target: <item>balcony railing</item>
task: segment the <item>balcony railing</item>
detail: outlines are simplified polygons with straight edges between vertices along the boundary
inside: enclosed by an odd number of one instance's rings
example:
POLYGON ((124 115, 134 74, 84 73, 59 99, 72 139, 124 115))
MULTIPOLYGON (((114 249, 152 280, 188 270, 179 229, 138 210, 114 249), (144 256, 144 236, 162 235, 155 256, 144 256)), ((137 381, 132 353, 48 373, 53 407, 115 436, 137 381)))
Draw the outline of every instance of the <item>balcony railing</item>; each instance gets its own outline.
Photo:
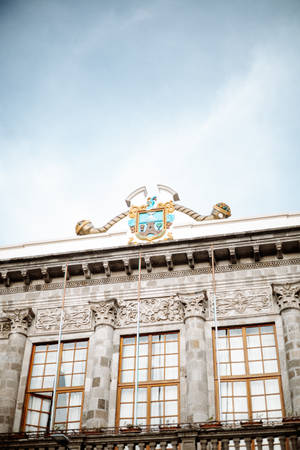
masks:
POLYGON ((185 450, 226 450, 230 449, 239 450, 243 449, 248 450, 300 450, 300 420, 294 420, 289 422, 279 423, 256 424, 246 423, 239 425, 226 425, 217 423, 185 424, 150 428, 142 427, 87 429, 78 431, 38 432, 0 434, 0 449, 37 450, 56 450, 60 449, 79 450, 134 450, 156 449, 185 450))

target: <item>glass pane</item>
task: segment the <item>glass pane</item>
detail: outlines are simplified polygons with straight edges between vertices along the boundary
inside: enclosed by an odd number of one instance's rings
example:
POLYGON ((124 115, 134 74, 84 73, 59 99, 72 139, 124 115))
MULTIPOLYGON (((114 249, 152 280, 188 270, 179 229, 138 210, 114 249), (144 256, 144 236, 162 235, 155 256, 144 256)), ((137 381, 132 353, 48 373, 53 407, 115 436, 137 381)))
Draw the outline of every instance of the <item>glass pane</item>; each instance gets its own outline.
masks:
POLYGON ((135 344, 135 337, 131 337, 129 338, 123 338, 123 343, 124 345, 129 344, 135 344))
POLYGON ((153 425, 158 425, 163 424, 163 418, 161 417, 157 417, 155 418, 151 418, 150 420, 150 424, 153 425))
POLYGON ((62 363, 61 366, 61 374, 68 374, 72 373, 72 365, 73 367, 72 363, 62 363))
POLYGON ((243 348, 243 342, 241 337, 232 337, 234 338, 230 338, 230 347, 233 348, 243 348))
POLYGON ((265 373, 269 373, 278 372, 278 368, 277 361, 275 360, 266 360, 268 361, 264 361, 264 365, 265 373))
POLYGON ((172 334, 174 333, 170 334, 167 334, 166 337, 166 341, 177 341, 178 337, 178 334, 176 333, 172 334))
POLYGON ((160 354, 164 353, 164 344, 162 343, 155 343, 153 344, 152 345, 152 354, 160 354))
POLYGON ((139 361, 139 368, 147 368, 148 366, 148 357, 140 357, 138 363, 139 361))
POLYGON ((82 386, 84 384, 84 380, 85 374, 73 374, 72 381, 72 386, 82 386))
POLYGON ((228 343, 228 339, 226 338, 227 339, 223 338, 225 339, 221 338, 223 339, 218 339, 218 349, 228 349, 229 347, 228 343))
POLYGON ((267 333, 272 333, 274 332, 273 327, 274 326, 264 326, 262 327, 261 328, 261 332, 262 334, 267 333))
POLYGON ((81 407, 73 407, 69 409, 69 415, 68 420, 71 421, 75 421, 80 420, 81 412, 81 407))
POLYGON ((151 403, 151 416, 163 416, 163 402, 153 402, 155 403, 151 403))
POLYGON ((147 376, 148 374, 146 369, 143 369, 138 371, 139 377, 138 376, 139 380, 140 381, 147 381, 147 376))
POLYGON ((123 371, 121 377, 121 382, 133 382, 134 378, 134 372, 132 371, 123 371))
POLYGON ((233 328, 229 330, 230 337, 231 336, 235 336, 242 335, 242 329, 240 328, 233 328))
POLYGON ((48 351, 54 351, 55 350, 56 351, 58 347, 58 345, 56 344, 50 344, 52 345, 48 345, 48 351))
POLYGON ((223 329, 218 329, 218 337, 222 337, 223 335, 223 337, 227 335, 227 331, 229 330, 223 329))
POLYGON ((85 360, 86 358, 87 350, 85 349, 77 349, 79 350, 75 350, 75 360, 85 360))
POLYGON ((154 387, 152 388, 151 389, 151 401, 163 400, 163 387, 154 387))
POLYGON ((262 380, 257 380, 255 381, 251 381, 250 384, 251 395, 256 395, 263 394, 264 392, 264 381, 262 380))
POLYGON ((231 374, 230 371, 230 364, 219 364, 219 368, 220 376, 229 376, 231 374))
POLYGON ((267 403, 267 409, 270 410, 276 410, 281 409, 280 395, 269 395, 266 397, 267 403))
POLYGON ((178 393, 177 392, 177 386, 175 385, 173 386, 166 386, 165 389, 165 399, 168 400, 177 400, 178 393))
POLYGON ((47 423, 49 418, 49 414, 43 413, 41 413, 40 416, 40 424, 38 424, 42 427, 46 427, 47 425, 47 423))
POLYGON ((246 412, 248 409, 247 401, 247 397, 236 397, 233 399, 234 403, 234 407, 235 411, 242 412, 246 412))
POLYGON ((73 351, 63 351, 62 356, 62 361, 73 361, 73 357, 74 353, 73 351))
POLYGON ((161 355, 157 356, 152 356, 152 366, 153 368, 158 367, 163 367, 164 365, 164 355, 161 355))
POLYGON ((52 388, 54 384, 54 376, 48 376, 44 378, 43 383, 43 388, 52 388))
POLYGON ((262 359, 261 350, 260 348, 251 348, 253 349, 248 349, 248 359, 251 361, 256 360, 260 360, 262 359))
POLYGON ((36 376, 43 375, 44 365, 34 365, 32 369, 32 376, 36 376))
POLYGON ((72 406, 81 405, 82 401, 82 392, 74 392, 70 394, 70 406, 72 406))
POLYGON ((246 334, 248 335, 253 334, 257 334, 258 336, 259 332, 259 328, 257 327, 248 327, 250 328, 246 328, 246 334))
POLYGON ((121 402, 133 402, 133 389, 122 389, 121 394, 121 402))
POLYGON ((224 350, 222 351, 218 351, 218 354, 219 362, 229 362, 229 351, 224 350))
POLYGON ((139 356, 143 356, 148 355, 148 345, 139 345, 139 356))
POLYGON ((47 357, 46 359, 47 363, 51 362, 55 363, 57 359, 57 352, 49 352, 47 353, 47 357))
POLYGON ((30 396, 28 407, 31 409, 40 410, 41 408, 41 399, 37 397, 33 396, 30 396))
POLYGON ((27 416, 26 420, 27 424, 34 425, 38 425, 39 419, 39 412, 35 412, 35 411, 28 410, 27 416))
POLYGON ((232 363, 232 375, 241 375, 245 374, 245 364, 243 363, 232 363))
POLYGON ((147 413, 147 404, 145 403, 138 403, 137 406, 137 416, 140 417, 146 417, 147 413))
POLYGON ((138 402, 145 401, 147 401, 147 388, 139 388, 138 391, 138 402))
POLYGON ((42 411, 49 412, 50 412, 51 404, 51 400, 43 399, 42 406, 42 411))
POLYGON ((70 424, 69 422, 67 429, 70 430, 78 430, 80 427, 80 422, 71 422, 70 424))
POLYGON ((231 361, 235 362, 238 361, 244 361, 244 354, 243 350, 231 350, 231 361))
POLYGON ((246 382, 234 382, 233 385, 234 391, 234 395, 236 396, 240 396, 247 395, 246 386, 246 382))
MULTIPOLYGON (((137 425, 144 426, 148 423, 147 422, 146 418, 137 418, 137 425)), ((138 447, 139 446, 135 447, 138 448, 138 447)), ((126 450, 126 447, 125 448, 126 450)))
POLYGON ((88 343, 87 341, 83 341, 81 342, 77 342, 76 344, 76 348, 87 348, 88 344, 88 343))
POLYGON ((220 400, 222 400, 222 412, 231 412, 233 411, 233 407, 232 398, 228 397, 224 398, 224 397, 220 400))
POLYGON ((178 355, 167 355, 166 358, 166 366, 178 366, 178 355))
POLYGON ((252 374, 259 374, 263 373, 263 367, 261 362, 249 362, 249 372, 252 374))
POLYGON ((255 336, 247 336, 247 347, 260 347, 260 341, 259 336, 253 335, 255 336))
POLYGON ((134 356, 135 347, 133 346, 124 346, 123 349, 123 356, 134 356))
POLYGON ((265 346, 275 346, 275 342, 274 335, 269 335, 265 334, 267 335, 262 335, 261 337, 262 341, 262 345, 265 346))
POLYGON ((256 396, 251 398, 252 403, 252 407, 253 411, 262 411, 266 409, 265 404, 265 397, 263 396, 256 396))
POLYGON ((178 343, 177 341, 175 342, 167 342, 166 345, 166 353, 178 353, 178 343))
POLYGON ((164 335, 153 335, 152 338, 152 342, 163 342, 164 340, 164 335))
POLYGON ((62 387, 67 387, 71 386, 71 375, 61 375, 59 378, 59 386, 62 387))
POLYGON ((224 396, 232 396, 232 383, 230 382, 222 382, 221 385, 221 395, 224 396))
POLYGON ((152 369, 152 380, 159 380, 163 379, 164 375, 164 371, 161 367, 160 369, 152 369))
POLYGON ((36 363, 43 363, 45 362, 46 354, 44 353, 35 353, 34 359, 33 363, 35 364, 36 363))
POLYGON ((56 368, 56 364, 47 364, 45 367, 45 375, 55 375, 56 368))
POLYGON ((33 378, 31 379, 30 388, 33 389, 40 389, 42 386, 42 380, 44 380, 40 377, 36 377, 38 378, 33 378))
POLYGON ((263 353, 263 358, 266 359, 275 359, 277 358, 276 351, 275 347, 265 347, 262 349, 263 353))
POLYGON ((130 369, 134 369, 135 359, 133 358, 123 358, 122 361, 122 370, 130 369))
POLYGON ((57 399, 57 407, 66 406, 68 406, 69 393, 61 393, 63 394, 58 394, 57 399))
POLYGON ((178 368, 176 367, 172 367, 174 368, 166 368, 165 371, 165 379, 167 380, 174 379, 178 378, 178 368))
POLYGON ((120 417, 124 418, 126 417, 131 418, 133 414, 133 404, 131 403, 124 403, 126 404, 121 404, 120 409, 120 417))
POLYGON ((67 408, 57 408, 56 411, 55 421, 58 422, 62 422, 66 421, 67 417, 67 408))
POLYGON ((69 343, 64 343, 63 346, 63 350, 67 350, 68 348, 68 350, 76 348, 75 347, 75 343, 71 342, 69 343))
POLYGON ((166 402, 165 403, 165 415, 177 415, 178 413, 178 405, 177 401, 168 401, 166 402))
POLYGON ((275 393, 279 393, 279 384, 277 379, 268 379, 270 380, 265 380, 265 385, 266 393, 269 394, 275 393))
POLYGON ((36 349, 35 351, 38 352, 42 352, 46 351, 47 347, 47 345, 38 345, 37 344, 36 349))
POLYGON ((85 372, 86 362, 75 362, 73 367, 73 371, 76 373, 83 372, 85 372))

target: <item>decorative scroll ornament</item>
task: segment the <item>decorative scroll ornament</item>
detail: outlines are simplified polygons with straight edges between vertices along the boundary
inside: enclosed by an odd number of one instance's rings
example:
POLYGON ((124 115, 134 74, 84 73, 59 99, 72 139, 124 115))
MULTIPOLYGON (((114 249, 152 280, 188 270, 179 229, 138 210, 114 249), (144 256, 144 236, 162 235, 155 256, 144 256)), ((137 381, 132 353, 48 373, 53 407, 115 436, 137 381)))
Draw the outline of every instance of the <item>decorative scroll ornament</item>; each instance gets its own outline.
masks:
MULTIPOLYGON (((175 296, 170 297, 143 299, 140 303, 140 322, 144 324, 162 322, 181 322, 183 319, 183 309, 181 304, 175 296)), ((116 325, 121 326, 135 324, 137 320, 137 301, 125 301, 120 303, 117 316, 116 325)))
MULTIPOLYGON (((229 316, 244 315, 256 313, 261 312, 268 312, 272 309, 272 305, 271 296, 269 290, 258 290, 242 290, 235 291, 228 293, 226 292, 217 294, 217 312, 218 316, 222 317, 229 316)), ((211 300, 210 305, 211 314, 213 314, 213 303, 211 300)))
POLYGON ((102 301, 95 303, 90 303, 93 314, 94 322, 95 327, 102 325, 109 325, 115 327, 116 320, 117 316, 118 306, 119 308, 118 302, 114 299, 106 301, 102 301))
POLYGON ((183 306, 184 312, 184 318, 185 320, 192 317, 199 317, 206 318, 207 309, 208 303, 207 295, 205 290, 191 294, 177 294, 177 297, 183 306))
MULTIPOLYGON (((80 307, 66 308, 64 310, 63 325, 62 329, 67 330, 86 329, 91 327, 91 312, 89 307, 80 307)), ((35 328, 47 331, 57 330, 59 327, 61 312, 61 308, 50 308, 38 310, 36 319, 35 328)))
POLYGON ((19 333, 26 334, 28 329, 31 324, 34 317, 35 316, 31 308, 25 308, 21 309, 7 309, 3 310, 5 317, 7 317, 11 322, 11 333, 19 333))
MULTIPOLYGON (((147 191, 144 185, 132 192, 126 199, 126 204, 132 208, 116 216, 102 227, 97 228, 88 220, 82 220, 77 223, 75 229, 77 235, 85 235, 90 234, 105 233, 114 225, 129 215, 129 227, 139 240, 151 242, 162 237, 171 226, 174 220, 174 210, 184 213, 197 221, 224 219, 231 216, 231 211, 229 206, 222 202, 215 204, 210 215, 202 215, 182 205, 175 203, 171 200, 165 203, 160 203, 156 206, 157 197, 147 197, 147 204, 139 207, 135 206, 131 206, 131 200, 139 194, 143 193, 146 197, 147 191)), ((178 195, 172 188, 159 184, 158 187, 159 191, 164 190, 173 196, 174 201, 180 200, 178 195)), ((168 239, 172 239, 171 233, 167 233, 168 239)), ((130 242, 134 241, 131 238, 130 242)))
POLYGON ((276 284, 272 284, 273 292, 277 305, 279 306, 280 312, 288 308, 293 308, 300 309, 300 282, 295 282, 297 283, 276 284))
MULTIPOLYGON (((133 233, 138 240, 146 241, 150 242, 162 238, 166 232, 170 228, 175 218, 174 214, 175 208, 174 203, 171 201, 164 203, 157 203, 157 197, 151 197, 153 198, 148 197, 147 204, 139 207, 135 206, 132 206, 129 211, 129 217, 128 224, 132 233, 133 233)), ((172 235, 169 231, 167 239, 172 239, 172 235)), ((129 243, 134 243, 133 238, 131 238, 129 243)))

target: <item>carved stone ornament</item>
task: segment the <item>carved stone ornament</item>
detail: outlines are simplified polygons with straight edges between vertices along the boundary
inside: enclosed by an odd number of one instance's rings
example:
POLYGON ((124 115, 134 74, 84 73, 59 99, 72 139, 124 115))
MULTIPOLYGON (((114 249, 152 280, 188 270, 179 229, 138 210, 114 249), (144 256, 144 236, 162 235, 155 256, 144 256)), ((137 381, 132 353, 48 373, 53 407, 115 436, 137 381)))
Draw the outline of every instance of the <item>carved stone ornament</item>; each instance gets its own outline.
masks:
POLYGON ((11 330, 11 322, 9 319, 5 318, 0 318, 0 340, 1 338, 3 339, 8 338, 8 336, 11 330))
MULTIPOLYGON (((62 330, 90 329, 91 325, 91 312, 89 307, 77 306, 79 307, 66 308, 64 309, 63 322, 62 330)), ((61 313, 61 308, 49 308, 47 309, 42 309, 38 310, 36 320, 35 327, 37 330, 41 330, 50 331, 59 329, 61 313)))
POLYGON ((205 318, 207 310, 208 302, 207 295, 205 290, 191 294, 177 294, 177 297, 183 306, 184 312, 184 318, 185 320, 192 317, 200 317, 205 318))
MULTIPOLYGON (((216 298, 217 304, 217 315, 221 317, 229 316, 244 315, 265 312, 270 312, 272 309, 272 303, 270 291, 266 289, 263 290, 259 289, 254 289, 250 290, 240 290, 222 293, 218 293, 216 298)), ((210 307, 211 315, 213 315, 213 302, 211 298, 210 307)))
POLYGON ((11 322, 11 333, 19 333, 26 334, 29 326, 30 326, 34 317, 34 314, 31 308, 24 308, 20 309, 7 309, 3 310, 5 317, 9 319, 11 322))
POLYGON ((95 303, 90 303, 93 314, 94 322, 95 327, 102 325, 109 325, 113 327, 115 326, 117 316, 118 302, 114 299, 106 301, 102 301, 95 303))
POLYGON ((276 284, 272 284, 273 292, 277 305, 279 306, 280 312, 288 308, 293 308, 300 309, 300 282, 295 282, 297 283, 276 284))
MULTIPOLYGON (((144 324, 151 323, 162 322, 162 321, 166 322, 183 321, 183 309, 181 304, 175 296, 170 297, 143 299, 140 303, 140 322, 144 324)), ((137 301, 125 301, 120 303, 120 305, 117 316, 116 325, 119 326, 131 325, 136 323, 137 319, 137 301)))

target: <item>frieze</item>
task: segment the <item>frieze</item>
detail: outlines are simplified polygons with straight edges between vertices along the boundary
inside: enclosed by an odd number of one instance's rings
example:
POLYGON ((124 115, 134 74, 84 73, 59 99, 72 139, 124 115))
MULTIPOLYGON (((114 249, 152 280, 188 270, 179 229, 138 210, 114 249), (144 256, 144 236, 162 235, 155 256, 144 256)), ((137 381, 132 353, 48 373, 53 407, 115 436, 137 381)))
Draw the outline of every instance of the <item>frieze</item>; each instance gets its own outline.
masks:
MULTIPOLYGON (((165 322, 179 322, 183 321, 184 315, 183 307, 177 296, 146 299, 142 299, 140 303, 140 322, 144 324, 150 323, 165 322)), ((122 301, 119 305, 116 322, 116 325, 120 327, 136 323, 137 319, 137 311, 138 301, 122 301)))
POLYGON ((289 308, 293 308, 300 309, 300 281, 294 283, 276 284, 272 285, 274 295, 276 302, 279 307, 280 311, 289 308))
MULTIPOLYGON (((300 265, 300 258, 296 258, 294 259, 287 259, 261 262, 242 264, 233 264, 218 266, 215 267, 215 273, 224 273, 247 270, 251 270, 284 266, 295 265, 300 265)), ((138 281, 138 275, 127 275, 106 277, 90 279, 76 280, 68 280, 65 287, 72 288, 92 286, 134 282, 138 281)), ((168 270, 154 273, 142 273, 142 279, 147 280, 173 278, 185 277, 211 273, 211 268, 208 266, 191 269, 183 270, 176 270, 176 266, 172 272, 168 270)), ((0 289, 0 295, 13 294, 28 292, 55 290, 64 288, 64 281, 56 282, 52 281, 51 283, 43 283, 26 286, 5 287, 0 289)))
MULTIPOLYGON (((221 293, 217 293, 216 298, 217 314, 219 317, 236 316, 240 316, 258 313, 272 312, 272 301, 271 294, 269 289, 249 289, 247 290, 239 290, 221 293)), ((213 294, 210 297, 210 314, 213 318, 214 305, 213 304, 213 294)))
MULTIPOLYGON (((89 307, 77 306, 79 307, 66 308, 64 309, 63 320, 63 324, 62 329, 64 330, 87 329, 91 328, 91 312, 89 307)), ((50 308, 46 309, 42 309, 38 310, 36 318, 35 325, 36 330, 42 330, 49 331, 58 330, 60 322, 61 314, 61 308, 50 308)))

